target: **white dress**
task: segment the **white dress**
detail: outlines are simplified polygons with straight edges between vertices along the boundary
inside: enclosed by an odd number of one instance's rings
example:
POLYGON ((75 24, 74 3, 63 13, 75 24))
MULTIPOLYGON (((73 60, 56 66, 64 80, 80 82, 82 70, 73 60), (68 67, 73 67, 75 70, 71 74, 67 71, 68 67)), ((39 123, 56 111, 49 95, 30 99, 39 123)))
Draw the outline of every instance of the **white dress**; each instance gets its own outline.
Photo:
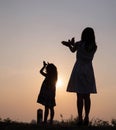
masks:
POLYGON ((67 88, 67 91, 70 92, 74 92, 84 94, 93 93, 97 93, 96 89, 96 85, 95 81, 94 72, 92 64, 92 62, 94 55, 95 51, 93 52, 87 52, 84 47, 84 44, 82 43, 76 43, 79 44, 78 47, 77 53, 76 57, 77 59, 72 71, 69 81, 67 88))

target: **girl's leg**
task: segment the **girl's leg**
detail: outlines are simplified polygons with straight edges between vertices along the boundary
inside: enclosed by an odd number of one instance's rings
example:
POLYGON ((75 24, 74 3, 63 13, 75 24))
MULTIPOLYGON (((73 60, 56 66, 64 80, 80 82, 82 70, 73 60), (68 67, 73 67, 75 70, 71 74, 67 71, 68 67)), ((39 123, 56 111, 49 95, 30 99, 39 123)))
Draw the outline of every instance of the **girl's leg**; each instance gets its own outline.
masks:
POLYGON ((54 107, 51 107, 50 110, 50 123, 52 124, 53 123, 54 113, 54 107))
POLYGON ((89 122, 89 116, 91 104, 90 94, 86 94, 84 95, 85 107, 85 117, 84 121, 87 126, 89 122))
POLYGON ((83 105, 83 95, 78 93, 77 94, 77 104, 78 114, 79 122, 82 122, 82 117, 83 105))
POLYGON ((44 123, 47 123, 48 113, 49 115, 49 109, 46 105, 45 107, 44 116, 44 123))

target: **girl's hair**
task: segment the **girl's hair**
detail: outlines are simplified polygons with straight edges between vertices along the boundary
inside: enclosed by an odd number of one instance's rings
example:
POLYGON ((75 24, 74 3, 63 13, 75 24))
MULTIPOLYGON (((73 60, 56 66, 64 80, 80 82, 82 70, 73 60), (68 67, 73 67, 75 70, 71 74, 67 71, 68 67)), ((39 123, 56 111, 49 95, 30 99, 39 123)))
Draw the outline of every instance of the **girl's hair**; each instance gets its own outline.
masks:
POLYGON ((81 41, 85 43, 85 48, 88 52, 95 51, 96 51, 97 47, 95 40, 95 36, 94 31, 91 27, 88 27, 84 29, 81 36, 81 41))
POLYGON ((46 67, 48 77, 51 78, 52 82, 56 83, 57 79, 57 74, 58 76, 57 71, 57 69, 55 65, 51 63, 47 65, 47 69, 46 67))

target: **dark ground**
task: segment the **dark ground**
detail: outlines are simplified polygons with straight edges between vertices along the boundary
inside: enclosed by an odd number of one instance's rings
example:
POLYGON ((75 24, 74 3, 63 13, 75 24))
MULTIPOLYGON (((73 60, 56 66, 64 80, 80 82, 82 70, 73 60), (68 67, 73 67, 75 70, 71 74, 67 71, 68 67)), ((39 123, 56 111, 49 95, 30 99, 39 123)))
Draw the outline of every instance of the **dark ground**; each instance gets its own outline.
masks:
POLYGON ((116 130, 116 127, 108 126, 101 126, 103 127, 97 126, 89 126, 87 127, 88 126, 83 126, 79 127, 75 125, 64 125, 60 124, 52 125, 38 125, 34 124, 20 123, 11 123, 1 122, 0 125, 0 130, 116 130))

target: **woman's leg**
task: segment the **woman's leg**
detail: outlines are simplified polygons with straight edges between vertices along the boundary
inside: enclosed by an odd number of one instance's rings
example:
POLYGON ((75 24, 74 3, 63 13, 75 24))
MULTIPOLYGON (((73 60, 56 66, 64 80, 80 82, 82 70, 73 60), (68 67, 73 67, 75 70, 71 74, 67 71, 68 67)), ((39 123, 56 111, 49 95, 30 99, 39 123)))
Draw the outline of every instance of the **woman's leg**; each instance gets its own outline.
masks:
POLYGON ((85 105, 84 103, 85 107, 85 119, 84 120, 85 124, 87 124, 88 126, 89 120, 89 116, 91 105, 91 103, 90 94, 85 94, 84 97, 84 101, 85 105))
POLYGON ((79 122, 82 122, 82 117, 83 105, 83 95, 78 93, 77 94, 77 104, 78 114, 79 122))
POLYGON ((49 112, 49 108, 45 106, 44 117, 44 123, 48 122, 47 121, 48 116, 49 112))

